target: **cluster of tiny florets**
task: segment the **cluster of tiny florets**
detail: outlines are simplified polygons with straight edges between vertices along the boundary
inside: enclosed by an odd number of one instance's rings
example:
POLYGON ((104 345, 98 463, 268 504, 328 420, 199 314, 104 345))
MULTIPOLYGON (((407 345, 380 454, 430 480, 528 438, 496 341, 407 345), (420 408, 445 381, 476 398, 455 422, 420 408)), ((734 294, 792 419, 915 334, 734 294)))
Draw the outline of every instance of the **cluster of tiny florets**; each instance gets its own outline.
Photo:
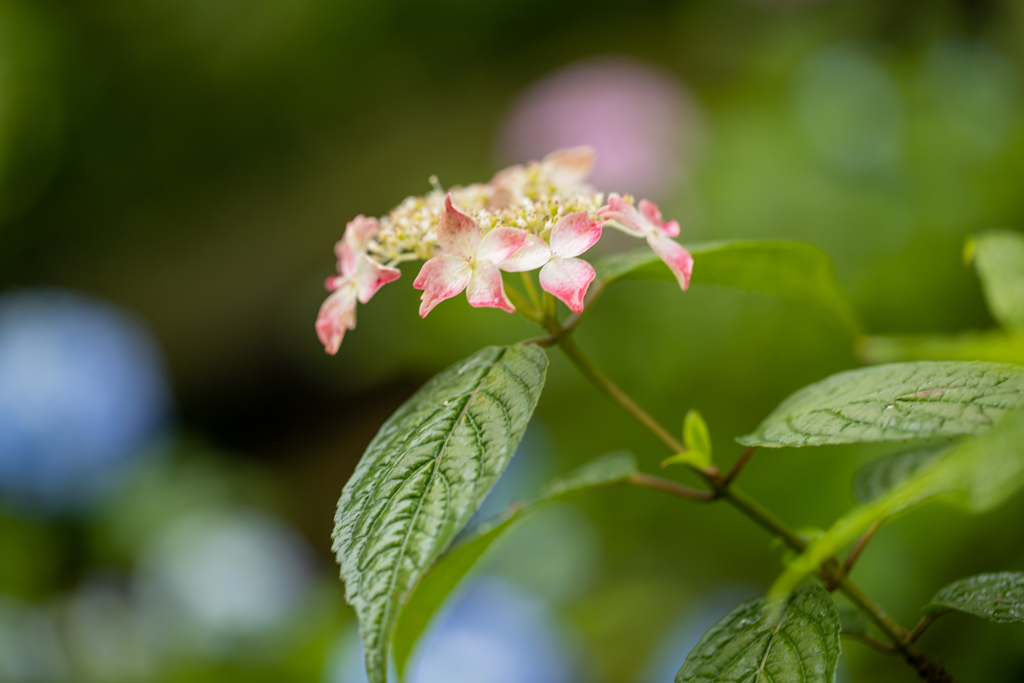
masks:
POLYGON ((498 227, 516 227, 546 239, 557 220, 571 213, 584 211, 596 218, 605 196, 584 182, 592 159, 592 151, 580 149, 557 152, 542 161, 513 166, 497 173, 490 182, 453 187, 447 192, 437 189, 425 195, 408 197, 380 220, 379 233, 367 249, 383 263, 393 265, 406 261, 431 259, 435 254, 437 243, 437 224, 444 206, 446 194, 450 194, 454 204, 476 221, 484 235, 498 227))

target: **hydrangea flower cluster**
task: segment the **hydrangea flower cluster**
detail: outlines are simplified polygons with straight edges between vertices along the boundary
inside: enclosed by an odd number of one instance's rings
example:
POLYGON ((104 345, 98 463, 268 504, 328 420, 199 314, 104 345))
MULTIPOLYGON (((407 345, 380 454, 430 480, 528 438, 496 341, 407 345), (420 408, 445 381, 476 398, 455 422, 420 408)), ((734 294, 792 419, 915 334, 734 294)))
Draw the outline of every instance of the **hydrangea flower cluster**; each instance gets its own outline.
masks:
POLYGON ((328 299, 322 304, 316 323, 317 334, 329 354, 336 354, 346 331, 355 328, 355 302, 366 304, 381 286, 401 276, 397 266, 404 261, 426 260, 412 286, 423 291, 419 315, 424 318, 437 304, 464 291, 471 306, 516 311, 505 292, 501 272, 526 272, 538 269, 541 288, 561 300, 574 312, 582 312, 586 291, 596 275, 593 266, 579 257, 599 240, 605 224, 646 239, 656 254, 671 268, 683 290, 688 287, 693 261, 688 251, 672 239, 680 233, 677 221, 665 222, 655 204, 643 199, 636 208, 629 196, 609 195, 608 200, 585 182, 595 160, 592 148, 580 147, 553 152, 542 161, 513 166, 498 172, 490 182, 454 188, 446 193, 439 189, 421 197, 409 197, 382 219, 359 216, 348 223, 343 238, 337 243, 338 275, 327 279, 328 299))

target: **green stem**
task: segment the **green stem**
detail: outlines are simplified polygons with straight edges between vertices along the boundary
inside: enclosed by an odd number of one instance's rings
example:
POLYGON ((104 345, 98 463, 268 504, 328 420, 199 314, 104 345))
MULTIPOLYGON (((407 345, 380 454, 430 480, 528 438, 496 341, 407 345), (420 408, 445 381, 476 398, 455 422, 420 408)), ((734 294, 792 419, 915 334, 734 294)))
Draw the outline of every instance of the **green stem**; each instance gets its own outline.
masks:
MULTIPOLYGON (((722 498, 770 533, 781 538, 795 551, 803 552, 808 544, 780 519, 755 500, 731 484, 731 477, 716 475, 697 469, 713 489, 709 492, 698 492, 679 485, 667 486, 659 478, 642 475, 631 479, 632 483, 665 491, 674 495, 703 501, 722 498)), ((956 683, 942 667, 932 662, 911 646, 911 634, 893 619, 840 570, 838 576, 829 576, 830 580, 893 641, 893 647, 917 672, 921 678, 938 683, 956 683)), ((586 357, 565 329, 548 313, 543 323, 571 361, 604 393, 641 423, 674 453, 685 450, 682 444, 656 420, 606 376, 586 357)))

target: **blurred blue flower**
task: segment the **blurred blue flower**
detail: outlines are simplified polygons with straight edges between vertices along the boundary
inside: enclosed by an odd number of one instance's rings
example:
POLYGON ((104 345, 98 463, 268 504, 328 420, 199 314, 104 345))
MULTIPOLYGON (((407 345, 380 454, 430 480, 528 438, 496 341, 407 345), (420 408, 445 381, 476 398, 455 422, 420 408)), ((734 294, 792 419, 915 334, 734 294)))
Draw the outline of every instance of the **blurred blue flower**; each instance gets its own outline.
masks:
POLYGON ((27 290, 0 295, 0 497, 47 508, 67 508, 89 499, 123 463, 139 453, 167 422, 171 401, 160 353, 143 325, 111 305, 79 294, 53 290, 27 290))
MULTIPOLYGON (((570 644, 543 602, 494 577, 483 577, 455 596, 453 603, 438 615, 422 638, 410 667, 409 683, 569 683, 578 679, 578 668, 570 644)), ((357 633, 352 632, 341 644, 328 668, 327 679, 330 683, 366 683, 362 652, 357 633)))
POLYGON ((277 635, 300 615, 310 593, 313 577, 311 553, 301 536, 277 519, 257 510, 236 509, 190 513, 175 520, 155 534, 141 555, 137 576, 149 621, 166 648, 200 652, 212 656, 228 655, 238 646, 269 642, 262 637, 277 635))

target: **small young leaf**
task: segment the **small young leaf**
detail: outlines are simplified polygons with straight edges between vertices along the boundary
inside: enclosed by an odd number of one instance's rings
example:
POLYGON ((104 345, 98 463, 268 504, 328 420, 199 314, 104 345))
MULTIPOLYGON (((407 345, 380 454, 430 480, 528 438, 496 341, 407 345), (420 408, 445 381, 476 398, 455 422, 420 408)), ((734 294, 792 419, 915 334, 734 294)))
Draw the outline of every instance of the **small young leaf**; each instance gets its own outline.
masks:
POLYGON ((520 520, 549 504, 580 493, 610 486, 626 481, 637 470, 635 457, 627 453, 612 453, 593 460, 562 478, 554 480, 542 489, 539 497, 530 503, 513 505, 494 522, 485 523, 469 535, 468 539, 443 555, 420 582, 401 611, 394 633, 394 656, 397 670, 404 674, 416 643, 437 611, 449 595, 499 537, 520 520))
POLYGON ((710 456, 705 452, 694 450, 688 450, 676 454, 663 460, 660 464, 663 468, 673 464, 691 465, 699 469, 706 469, 710 467, 712 462, 710 456))
POLYGON ((334 545, 346 589, 346 599, 353 607, 359 620, 369 682, 384 683, 392 634, 401 609, 415 586, 470 518, 508 463, 527 426, 543 387, 548 362, 544 350, 534 345, 486 348, 435 376, 388 419, 371 442, 343 490, 335 519, 334 545))
POLYGON ((1024 235, 1007 230, 995 230, 983 233, 970 239, 965 246, 965 255, 974 264, 981 282, 989 309, 995 319, 1006 328, 1024 333, 1024 235))
POLYGON ((797 683, 831 683, 835 680, 840 650, 840 616, 831 596, 815 582, 799 592, 787 603, 778 622, 763 608, 765 598, 758 598, 745 602, 728 614, 707 632, 687 657, 675 679, 676 683, 700 682, 707 683, 782 681, 797 683))
POLYGON ((925 360, 973 360, 1024 365, 1024 335, 1000 330, 981 332, 968 332, 951 335, 928 335, 889 337, 877 336, 862 338, 857 347, 857 355, 864 363, 873 364, 925 360))
POLYGON ((696 409, 692 409, 687 412, 684 420, 683 433, 684 442, 688 450, 695 451, 706 455, 709 461, 712 456, 712 444, 708 428, 701 414, 696 409))
MULTIPOLYGON (((738 240, 691 245, 687 247, 694 259, 691 283, 717 285, 776 296, 810 306, 851 336, 859 333, 860 325, 845 293, 834 280, 832 261, 828 255, 813 246, 799 242, 776 240, 738 240)), ((647 248, 602 259, 595 264, 599 278, 609 283, 621 279, 656 280, 675 283, 675 278, 667 266, 647 248)))
POLYGON ((856 473, 853 486, 854 496, 857 502, 866 503, 903 482, 924 466, 948 451, 949 447, 915 449, 888 455, 866 464, 856 473))
POLYGON ((778 599, 787 595, 807 576, 817 570, 820 564, 857 538, 875 522, 907 510, 937 496, 970 512, 981 513, 996 507, 1024 487, 1024 453, 1021 448, 1024 438, 1024 410, 1018 410, 1004 417, 992 431, 962 441, 918 469, 910 476, 866 504, 857 506, 835 522, 825 535, 812 542, 804 552, 790 563, 771 589, 770 595, 778 599))
POLYGON ((954 582, 941 589, 922 610, 925 614, 933 615, 950 610, 954 610, 970 614, 995 623, 1024 623, 1024 572, 1002 572, 974 576, 954 582))
POLYGON ((986 430, 1006 412, 1024 403, 1024 367, 982 362, 931 362, 923 361, 871 367, 842 372, 798 391, 785 400, 765 419, 754 433, 737 439, 742 445, 774 448, 948 437, 977 433, 986 430))

